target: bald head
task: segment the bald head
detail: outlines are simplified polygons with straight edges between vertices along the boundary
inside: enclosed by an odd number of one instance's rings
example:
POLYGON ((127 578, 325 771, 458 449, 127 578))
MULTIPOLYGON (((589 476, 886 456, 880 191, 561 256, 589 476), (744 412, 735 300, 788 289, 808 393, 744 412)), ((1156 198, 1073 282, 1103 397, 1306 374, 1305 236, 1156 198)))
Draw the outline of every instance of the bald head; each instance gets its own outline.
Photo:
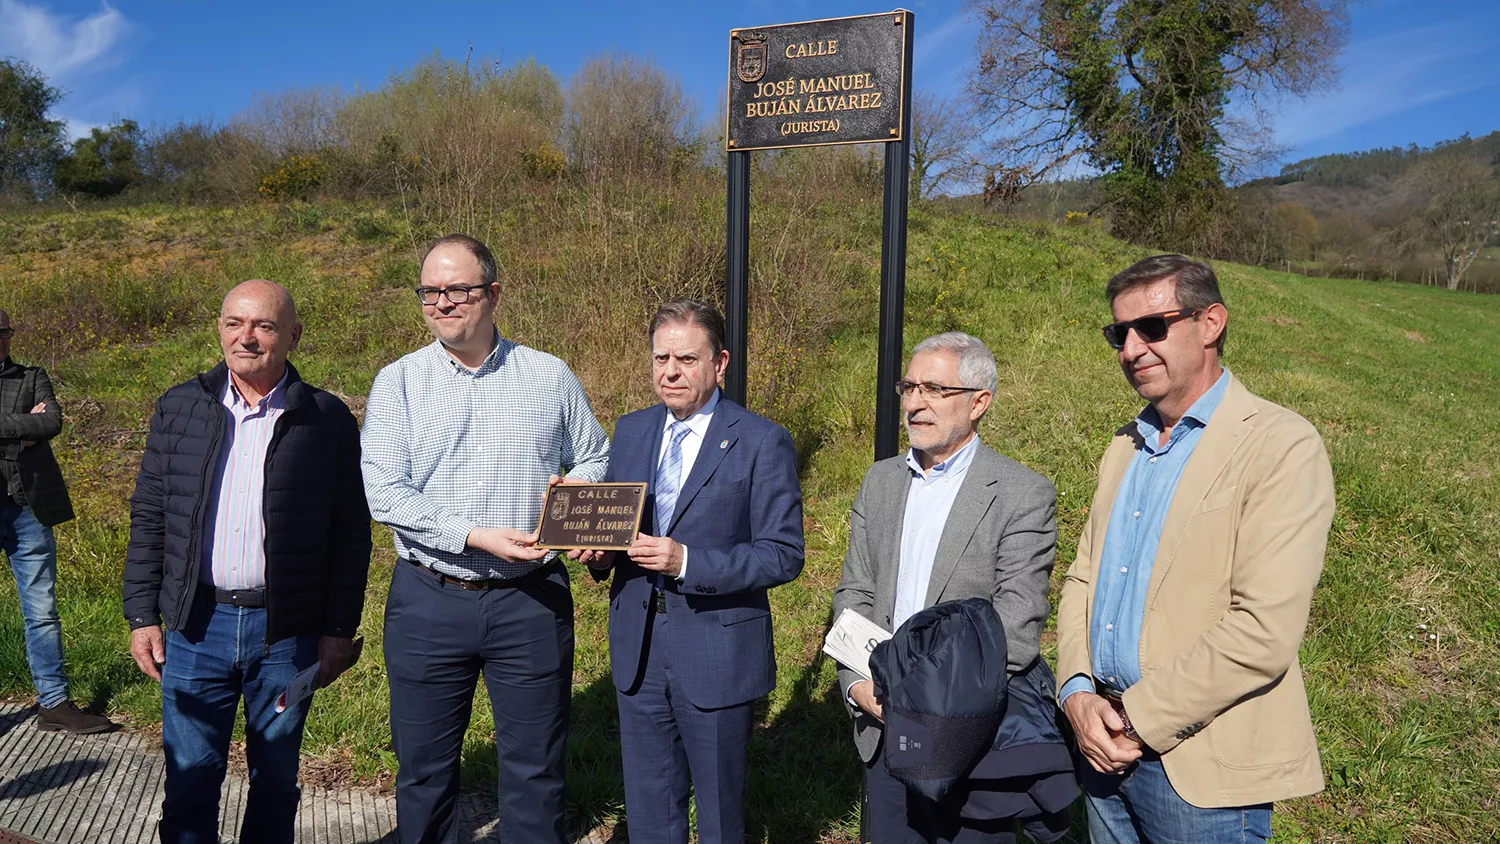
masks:
POLYGON ((251 279, 238 284, 227 293, 221 307, 221 315, 229 313, 231 304, 242 300, 255 303, 276 313, 290 325, 297 323, 296 307, 290 292, 280 284, 266 279, 251 279))
POLYGON ((225 361, 238 386, 247 397, 263 395, 274 387, 285 373, 287 357, 300 341, 302 326, 297 320, 295 304, 289 292, 277 283, 262 279, 253 279, 237 285, 224 298, 218 323, 221 346, 225 361))

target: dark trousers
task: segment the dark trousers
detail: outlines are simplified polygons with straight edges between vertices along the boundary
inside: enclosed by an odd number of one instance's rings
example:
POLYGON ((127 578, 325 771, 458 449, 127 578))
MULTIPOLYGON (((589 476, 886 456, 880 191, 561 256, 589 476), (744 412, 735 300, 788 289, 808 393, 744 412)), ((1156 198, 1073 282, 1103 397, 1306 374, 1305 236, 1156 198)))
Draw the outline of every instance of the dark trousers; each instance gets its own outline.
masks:
POLYGON ((269 844, 292 842, 300 791, 297 784, 300 745, 310 700, 302 702, 278 714, 273 706, 295 675, 317 661, 317 636, 299 636, 266 645, 266 610, 214 604, 212 588, 199 583, 189 618, 182 630, 166 633, 161 685, 163 741, 166 766, 165 793, 158 833, 163 844, 219 844, 221 787, 226 774, 229 746, 239 701, 243 697, 246 720, 245 751, 249 774, 249 789, 239 841, 269 844))
POLYGON ((697 808, 698 844, 739 844, 745 840, 743 803, 746 789, 748 744, 753 721, 753 702, 712 710, 698 709, 681 693, 665 642, 671 631, 670 614, 653 614, 640 676, 631 693, 617 692, 629 838, 632 844, 685 844, 688 840, 688 805, 690 780, 697 808))
POLYGON ((469 723, 478 676, 483 673, 492 708, 498 764, 500 839, 508 844, 563 844, 565 753, 574 655, 573 606, 566 570, 557 561, 510 586, 477 592, 441 582, 432 572, 401 561, 393 577, 385 615, 384 650, 390 689, 391 726, 397 762, 397 839, 404 844, 457 842, 455 810, 464 737, 469 723))
POLYGON ((1016 840, 1014 820, 978 821, 961 819, 955 810, 908 791, 904 784, 890 775, 881 752, 877 751, 877 755, 866 767, 870 819, 868 825, 871 844, 1014 844, 1016 840))

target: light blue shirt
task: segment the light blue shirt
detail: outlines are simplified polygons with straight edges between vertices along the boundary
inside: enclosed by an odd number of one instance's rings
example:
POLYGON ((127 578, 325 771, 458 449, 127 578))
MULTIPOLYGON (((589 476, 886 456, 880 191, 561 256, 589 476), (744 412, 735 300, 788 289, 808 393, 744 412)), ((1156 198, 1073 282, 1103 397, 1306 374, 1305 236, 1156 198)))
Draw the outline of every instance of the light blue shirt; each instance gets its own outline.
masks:
POLYGON ((1146 599, 1162 528, 1180 477, 1226 389, 1229 377, 1225 369, 1212 387, 1195 401, 1171 431, 1165 444, 1158 444, 1163 425, 1155 409, 1149 406, 1138 415, 1135 423, 1143 441, 1128 467, 1114 501, 1101 553, 1090 628, 1091 678, 1079 673, 1063 684, 1060 700, 1077 692, 1094 690, 1095 680, 1121 693, 1140 680, 1140 639, 1146 599))
POLYGON ((904 516, 898 573, 892 619, 893 628, 898 628, 907 618, 924 608, 933 565, 946 520, 977 450, 979 439, 977 435, 948 459, 923 472, 913 449, 907 453, 906 461, 912 473, 904 516))
POLYGON ((393 529, 397 557, 411 559, 444 574, 465 579, 506 579, 525 575, 545 562, 509 562, 465 545, 473 527, 506 527, 529 533, 537 526, 550 473, 565 474, 572 480, 595 482, 604 477, 610 446, 577 379, 564 362, 551 355, 497 336, 496 346, 477 370, 466 369, 437 341, 381 369, 370 391, 362 434, 362 473, 371 516, 393 529))

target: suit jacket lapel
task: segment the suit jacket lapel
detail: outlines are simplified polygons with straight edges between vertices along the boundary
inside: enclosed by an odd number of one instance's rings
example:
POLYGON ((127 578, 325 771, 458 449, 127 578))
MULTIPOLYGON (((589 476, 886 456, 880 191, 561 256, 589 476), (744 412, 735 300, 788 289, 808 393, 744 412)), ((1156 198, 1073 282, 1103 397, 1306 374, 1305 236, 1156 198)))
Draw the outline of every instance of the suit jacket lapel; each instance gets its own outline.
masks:
MULTIPOLYGON (((654 524, 654 508, 655 482, 659 466, 662 442, 664 437, 666 407, 658 403, 656 407, 659 413, 648 414, 648 427, 642 440, 642 449, 637 452, 638 458, 644 465, 640 474, 616 473, 616 478, 643 477, 647 484, 647 515, 651 520, 655 536, 665 535, 665 530, 660 526, 654 524)), ((618 443, 612 443, 612 454, 620 454, 629 453, 620 449, 618 443)))
MULTIPOLYGON (((662 535, 667 535, 680 519, 690 503, 738 440, 734 428, 743 410, 736 404, 722 397, 715 409, 691 470, 684 482, 674 509, 671 524, 662 535)), ((658 432, 658 450, 661 436, 658 432)))
POLYGON ((940 538, 929 579, 924 608, 936 603, 980 523, 994 502, 998 491, 998 477, 992 461, 993 453, 989 448, 980 443, 951 508, 940 538))
POLYGON ((1146 600, 1148 611, 1168 571, 1174 563, 1189 522, 1252 428, 1248 420, 1257 413, 1247 390, 1231 377, 1223 399, 1206 426, 1178 481, 1163 524, 1146 600))
POLYGON ((901 540, 910 481, 910 470, 900 458, 885 465, 891 476, 874 487, 880 492, 881 498, 870 506, 867 516, 867 530, 876 531, 875 551, 878 557, 872 561, 876 574, 875 598, 877 602, 876 610, 884 614, 878 621, 889 627, 892 618, 901 552, 901 540), (872 527, 868 523, 869 518, 877 521, 872 527))

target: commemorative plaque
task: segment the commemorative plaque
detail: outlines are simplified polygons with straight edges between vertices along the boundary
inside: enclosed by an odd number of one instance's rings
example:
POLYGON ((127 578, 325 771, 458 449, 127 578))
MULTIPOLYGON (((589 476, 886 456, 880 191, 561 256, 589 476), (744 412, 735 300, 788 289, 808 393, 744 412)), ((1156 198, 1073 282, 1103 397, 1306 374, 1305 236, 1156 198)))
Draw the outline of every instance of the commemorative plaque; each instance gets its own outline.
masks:
POLYGON ((910 48, 910 12, 899 10, 888 13, 732 30, 730 34, 729 103, 726 125, 726 148, 730 151, 903 140, 904 127, 906 55, 910 48))
POLYGON ((638 531, 644 511, 646 483, 614 483, 558 484, 549 488, 543 503, 543 510, 538 527, 539 538, 536 547, 547 549, 624 550, 631 545, 638 531))

